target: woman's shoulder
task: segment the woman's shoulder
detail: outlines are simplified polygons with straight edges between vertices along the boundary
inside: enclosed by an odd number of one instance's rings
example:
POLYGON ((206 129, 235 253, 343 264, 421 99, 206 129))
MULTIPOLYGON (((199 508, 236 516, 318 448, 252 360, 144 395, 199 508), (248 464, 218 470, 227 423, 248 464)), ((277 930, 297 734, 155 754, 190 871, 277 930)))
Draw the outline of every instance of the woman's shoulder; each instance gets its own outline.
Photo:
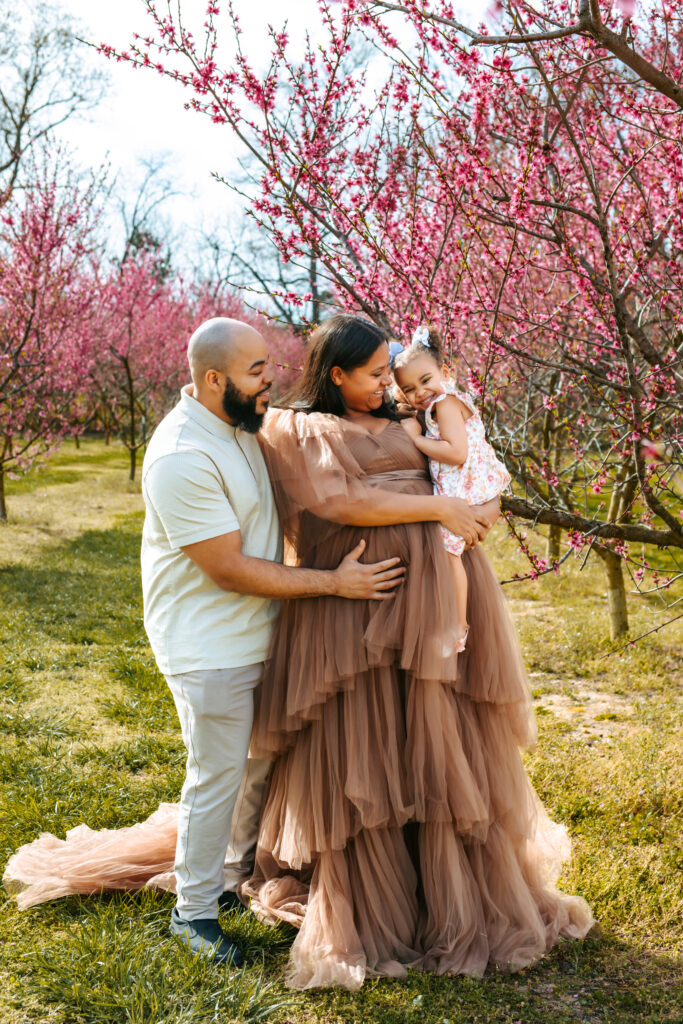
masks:
POLYGON ((289 408, 274 408, 267 412, 260 432, 268 439, 281 435, 304 437, 341 432, 343 421, 335 415, 317 412, 310 412, 289 408))
POLYGON ((273 409, 267 413, 259 435, 260 445, 271 476, 280 479, 302 476, 310 480, 314 492, 318 493, 315 486, 315 477, 326 478, 331 474, 337 473, 358 477, 362 472, 349 447, 347 434, 343 428, 345 422, 335 415, 291 409, 273 409))

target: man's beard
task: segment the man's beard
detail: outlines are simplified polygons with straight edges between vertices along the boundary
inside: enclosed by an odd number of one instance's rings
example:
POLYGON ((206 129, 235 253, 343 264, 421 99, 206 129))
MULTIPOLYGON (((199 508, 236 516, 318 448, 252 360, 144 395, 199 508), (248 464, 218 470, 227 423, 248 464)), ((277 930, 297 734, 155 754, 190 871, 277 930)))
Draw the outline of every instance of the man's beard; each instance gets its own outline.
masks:
POLYGON ((222 407, 227 417, 240 429, 255 435, 261 427, 265 414, 256 412, 256 403, 263 391, 250 397, 240 390, 226 376, 226 382, 222 400, 222 407))

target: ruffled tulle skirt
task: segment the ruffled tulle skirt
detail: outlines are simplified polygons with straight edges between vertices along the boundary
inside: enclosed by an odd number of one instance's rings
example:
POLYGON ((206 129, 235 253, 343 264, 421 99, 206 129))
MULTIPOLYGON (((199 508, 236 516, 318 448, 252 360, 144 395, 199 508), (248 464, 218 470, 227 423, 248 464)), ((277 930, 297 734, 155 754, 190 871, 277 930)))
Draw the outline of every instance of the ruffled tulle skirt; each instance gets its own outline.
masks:
MULTIPOLYGON (((265 921, 285 920, 300 929, 291 951, 287 982, 297 989, 337 984, 354 990, 366 976, 402 976, 408 968, 481 976, 489 963, 513 971, 539 958, 562 937, 582 938, 594 922, 585 900, 560 893, 554 886, 571 848, 565 829, 548 819, 524 770, 519 749, 535 740, 528 688, 516 636, 499 586, 481 550, 463 555, 469 581, 470 642, 464 655, 455 654, 448 570, 438 527, 420 529, 392 528, 393 538, 378 537, 379 549, 367 551, 371 561, 403 543, 412 581, 394 603, 369 611, 346 601, 291 602, 283 607, 273 645, 268 681, 253 739, 258 751, 275 757, 261 821, 254 876, 243 885, 242 894, 265 921), (310 637, 335 636, 335 628, 349 643, 310 643, 310 637)), ((335 543, 328 536, 325 551, 336 558, 335 543)), ((344 545, 355 540, 345 529, 344 545)))
POLYGON ((173 869, 177 830, 178 804, 164 803, 144 821, 125 828, 94 830, 84 824, 67 831, 64 841, 48 833, 44 833, 31 843, 21 847, 9 860, 3 878, 6 889, 15 897, 21 910, 61 897, 71 895, 89 895, 108 890, 137 890, 147 886, 176 890, 173 869))

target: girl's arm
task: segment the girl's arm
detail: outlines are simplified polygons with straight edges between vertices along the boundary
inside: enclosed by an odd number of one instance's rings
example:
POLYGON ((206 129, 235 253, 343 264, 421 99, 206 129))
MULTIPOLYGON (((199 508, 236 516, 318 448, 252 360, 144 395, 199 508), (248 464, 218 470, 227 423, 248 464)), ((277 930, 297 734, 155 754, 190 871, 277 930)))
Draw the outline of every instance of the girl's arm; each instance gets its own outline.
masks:
POLYGON ((440 401, 434 410, 442 439, 438 440, 422 436, 413 438, 417 448, 428 457, 441 463, 456 466, 462 466, 467 458, 468 444, 465 422, 460 403, 454 396, 449 395, 440 401))

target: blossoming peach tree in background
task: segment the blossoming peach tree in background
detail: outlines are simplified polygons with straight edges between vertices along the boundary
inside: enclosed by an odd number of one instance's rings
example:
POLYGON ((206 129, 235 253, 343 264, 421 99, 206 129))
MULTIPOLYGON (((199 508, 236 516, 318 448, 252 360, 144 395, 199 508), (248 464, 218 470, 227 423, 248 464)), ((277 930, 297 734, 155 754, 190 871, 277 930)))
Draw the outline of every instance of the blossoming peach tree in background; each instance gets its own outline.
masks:
POLYGON ((4 478, 29 471, 66 439, 91 428, 119 438, 129 453, 129 480, 135 479, 138 456, 159 420, 177 400, 179 389, 189 378, 186 354, 188 337, 203 319, 220 314, 247 320, 266 335, 277 361, 276 390, 287 390, 302 359, 301 343, 290 330, 281 330, 250 309, 220 280, 195 275, 187 278, 163 262, 155 249, 128 247, 125 260, 112 259, 100 222, 107 191, 98 177, 85 183, 59 152, 27 172, 27 182, 10 197, 0 211, 3 231, 0 246, 0 521, 7 518, 4 478))
POLYGON ((514 477, 514 494, 503 503, 530 562, 529 576, 556 569, 570 551, 602 558, 607 575, 612 635, 627 631, 625 571, 637 589, 659 591, 665 604, 669 585, 678 578, 683 535, 680 494, 681 454, 683 171, 682 136, 683 0, 659 3, 642 12, 627 2, 497 3, 486 27, 458 23, 452 4, 439 0, 398 3, 355 1, 317 4, 324 40, 309 41, 303 58, 293 59, 286 28, 270 28, 271 56, 259 71, 242 48, 239 20, 231 6, 209 1, 202 33, 193 35, 182 22, 182 5, 143 0, 150 16, 149 33, 124 54, 106 53, 167 75, 185 87, 187 103, 241 143, 258 171, 250 211, 284 259, 305 266, 313 255, 341 307, 361 311, 405 340, 417 322, 427 319, 443 329, 457 374, 480 396, 492 440, 514 477), (547 558, 541 560, 528 546, 518 520, 549 526, 547 558), (219 27, 233 34, 236 57, 220 66, 219 27), (352 57, 364 45, 362 69, 352 57), (566 533, 569 549, 561 555, 561 534, 566 533))
MULTIPOLYGON (((69 18, 64 12, 29 2, 16 11, 0 0, 0 46, 5 56, 0 94, 0 457, 0 521, 7 518, 5 479, 34 469, 69 436, 77 437, 86 429, 117 436, 128 450, 131 480, 135 475, 138 454, 161 416, 176 402, 178 388, 188 379, 186 348, 188 335, 204 318, 223 312, 262 325, 264 318, 246 308, 219 270, 204 259, 202 269, 184 276, 175 268, 169 252, 146 226, 150 208, 136 201, 131 223, 124 223, 126 237, 123 259, 111 251, 112 209, 117 197, 105 171, 84 172, 56 142, 56 134, 63 121, 97 102, 101 94, 101 68, 94 68, 69 18)), ((277 361, 290 366, 301 365, 301 344, 292 331, 266 326, 277 361)), ((293 370, 284 365, 276 373, 281 391, 291 382, 293 370)))
POLYGON ((90 330, 93 305, 92 272, 97 256, 96 238, 98 182, 83 186, 69 175, 56 171, 58 159, 33 168, 32 183, 17 191, 0 212, 3 243, 0 252, 0 519, 6 518, 5 475, 24 471, 72 432, 74 400, 80 394, 93 358, 90 330))

